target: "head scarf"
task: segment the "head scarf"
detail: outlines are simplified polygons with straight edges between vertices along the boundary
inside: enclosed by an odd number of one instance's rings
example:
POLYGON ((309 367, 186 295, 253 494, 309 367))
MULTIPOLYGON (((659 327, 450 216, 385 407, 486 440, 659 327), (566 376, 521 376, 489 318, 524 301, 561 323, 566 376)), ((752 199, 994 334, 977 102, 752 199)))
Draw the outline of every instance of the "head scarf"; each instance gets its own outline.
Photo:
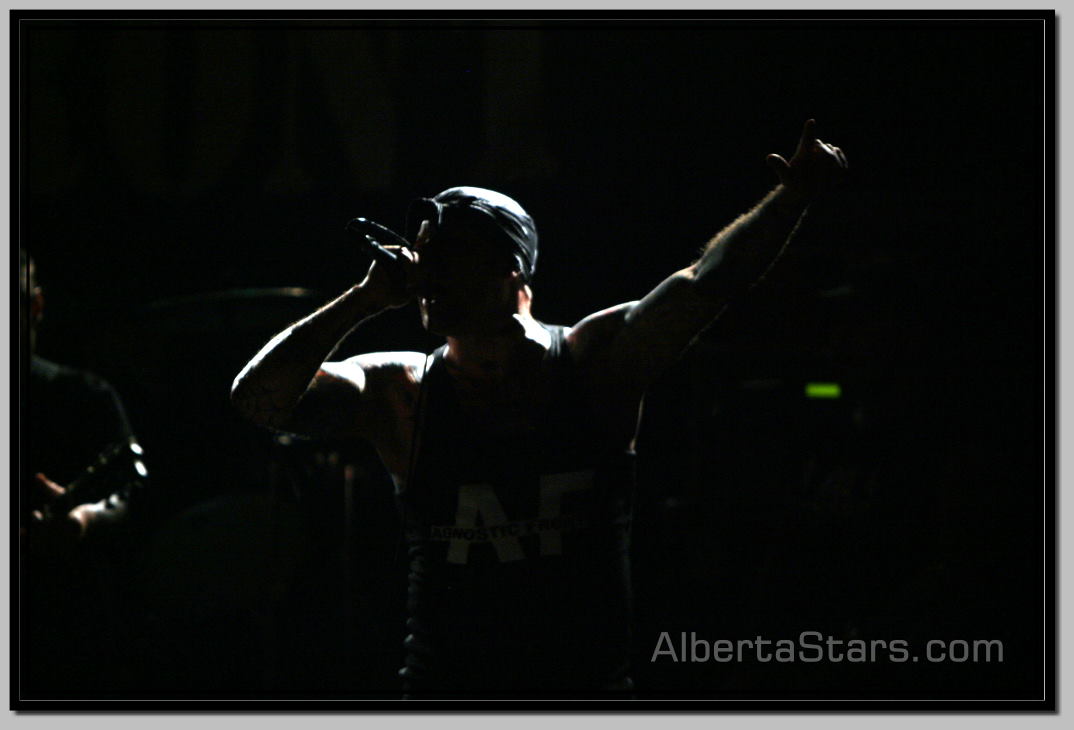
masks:
POLYGON ((413 202, 408 210, 406 235, 411 242, 415 241, 422 221, 429 220, 434 230, 446 230, 455 225, 467 222, 483 225, 490 231, 493 239, 503 243, 514 257, 520 272, 528 283, 535 273, 538 251, 538 237, 534 221, 515 200, 498 192, 476 187, 462 186, 446 189, 432 198, 421 198, 413 202))

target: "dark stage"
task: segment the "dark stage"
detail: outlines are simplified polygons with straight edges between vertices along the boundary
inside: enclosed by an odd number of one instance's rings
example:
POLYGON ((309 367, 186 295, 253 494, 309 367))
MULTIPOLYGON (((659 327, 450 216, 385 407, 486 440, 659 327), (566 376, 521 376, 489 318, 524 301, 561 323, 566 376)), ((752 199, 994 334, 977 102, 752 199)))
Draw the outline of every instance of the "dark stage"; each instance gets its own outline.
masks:
MULTIPOLYGON (((361 280, 370 261, 343 229, 357 215, 401 228, 408 201, 458 184, 493 188, 519 200, 538 223, 542 255, 533 286, 536 318, 567 325, 608 306, 640 298, 776 185, 765 154, 791 155, 805 119, 846 152, 850 171, 842 186, 812 205, 786 255, 759 286, 720 317, 645 397, 632 537, 636 698, 725 700, 720 709, 876 700, 893 709, 943 699, 1041 710, 1053 705, 1051 586, 1051 138, 1052 13, 1023 18, 609 18, 198 20, 12 17, 18 241, 34 258, 47 303, 36 350, 45 358, 100 374, 120 393, 150 469, 151 516, 123 558, 125 648, 100 664, 101 685, 89 691, 14 684, 13 702, 28 710, 58 699, 165 700, 396 699, 404 629, 405 563, 388 474, 369 445, 279 438, 244 421, 228 403, 231 380, 270 336, 361 280), (681 661, 654 654, 665 631, 678 655, 681 641, 795 640, 805 631, 841 642, 903 641, 920 660, 763 661, 751 648, 740 661, 681 661), (1001 641, 1003 660, 925 660, 928 641, 1001 641)), ((382 314, 347 338, 333 359, 379 350, 431 350, 439 345, 410 306, 382 314)), ((13 610, 13 642, 36 619, 13 610)))

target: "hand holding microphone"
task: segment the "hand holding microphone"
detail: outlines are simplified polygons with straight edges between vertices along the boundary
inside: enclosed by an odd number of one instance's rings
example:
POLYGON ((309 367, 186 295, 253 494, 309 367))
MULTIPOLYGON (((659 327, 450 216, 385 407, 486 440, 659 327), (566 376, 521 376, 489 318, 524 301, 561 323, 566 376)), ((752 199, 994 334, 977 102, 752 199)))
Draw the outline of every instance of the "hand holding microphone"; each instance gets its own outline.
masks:
POLYGON ((356 237, 362 249, 373 258, 373 262, 365 278, 359 286, 367 290, 388 308, 402 307, 414 297, 417 256, 403 237, 386 227, 365 218, 360 217, 350 220, 345 229, 356 237))

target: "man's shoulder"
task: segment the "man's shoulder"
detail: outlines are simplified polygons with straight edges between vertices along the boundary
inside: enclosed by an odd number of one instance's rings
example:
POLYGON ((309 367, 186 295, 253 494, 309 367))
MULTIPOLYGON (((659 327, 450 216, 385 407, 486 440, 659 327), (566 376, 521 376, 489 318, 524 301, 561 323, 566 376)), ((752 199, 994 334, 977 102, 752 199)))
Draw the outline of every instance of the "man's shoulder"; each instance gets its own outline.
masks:
POLYGON ((571 327, 565 328, 566 342, 574 357, 583 359, 603 351, 611 344, 622 330, 630 313, 637 304, 637 300, 619 304, 588 315, 571 327))
POLYGON ((312 385, 299 403, 303 411, 301 418, 307 430, 295 430, 299 433, 315 433, 316 428, 325 428, 336 436, 347 437, 354 436, 370 439, 379 446, 383 446, 398 424, 406 421, 418 394, 427 356, 423 353, 406 351, 386 351, 360 354, 343 360, 323 363, 312 385))
POLYGON ((428 357, 426 353, 414 351, 381 351, 361 354, 348 358, 344 362, 353 364, 366 369, 398 369, 423 365, 428 357))
POLYGON ((334 365, 336 374, 346 376, 360 370, 366 381, 398 382, 405 385, 409 383, 418 384, 426 372, 430 356, 425 353, 413 351, 384 351, 357 355, 340 362, 326 365, 334 365))

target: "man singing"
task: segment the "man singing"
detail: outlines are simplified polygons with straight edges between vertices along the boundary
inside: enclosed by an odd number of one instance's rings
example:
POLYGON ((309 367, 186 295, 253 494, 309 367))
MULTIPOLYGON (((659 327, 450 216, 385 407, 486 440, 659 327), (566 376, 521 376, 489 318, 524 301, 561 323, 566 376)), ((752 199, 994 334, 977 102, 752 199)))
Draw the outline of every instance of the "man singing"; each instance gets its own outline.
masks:
POLYGON ((455 187, 411 206, 409 229, 413 246, 388 246, 395 259, 378 258, 360 284, 275 336, 236 377, 231 394, 236 407, 254 422, 273 429, 310 436, 369 439, 392 475, 406 530, 410 558, 406 658, 401 674, 409 696, 592 696, 629 690, 630 602, 628 543, 634 473, 634 446, 643 395, 651 383, 728 304, 743 296, 779 256, 811 200, 841 178, 847 163, 841 150, 817 139, 809 119, 792 158, 767 156, 780 182, 760 203, 712 238, 696 262, 672 274, 643 298, 594 313, 571 327, 542 323, 531 316, 532 280, 537 259, 537 233, 532 219, 514 200, 491 190, 455 187), (434 353, 382 352, 326 362, 340 341, 357 325, 384 310, 417 299, 424 328, 447 339, 434 353))

